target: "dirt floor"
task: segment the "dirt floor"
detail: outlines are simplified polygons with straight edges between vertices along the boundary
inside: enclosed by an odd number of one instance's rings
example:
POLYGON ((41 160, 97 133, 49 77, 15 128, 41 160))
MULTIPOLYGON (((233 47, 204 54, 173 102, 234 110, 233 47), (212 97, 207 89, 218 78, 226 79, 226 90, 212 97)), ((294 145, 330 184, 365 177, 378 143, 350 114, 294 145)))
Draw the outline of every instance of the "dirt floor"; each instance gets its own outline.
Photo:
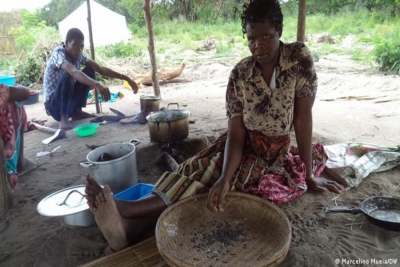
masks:
MULTIPOLYGON (((28 157, 39 160, 40 167, 19 179, 12 209, 0 221, 0 266, 59 266, 76 266, 99 258, 107 244, 98 227, 72 227, 64 224, 62 218, 43 217, 35 210, 39 201, 51 193, 73 185, 83 184, 85 175, 89 171, 80 166, 90 151, 86 146, 128 141, 134 137, 142 141, 138 148, 137 157, 140 182, 154 183, 162 170, 154 167, 154 159, 160 147, 151 145, 147 125, 122 125, 116 122, 100 126, 95 137, 77 138, 72 130, 67 133, 67 138, 56 142, 49 147, 42 145, 41 141, 50 135, 35 130, 25 134, 25 150, 28 157), (37 151, 51 150, 57 146, 62 146, 53 155, 36 158, 37 151)), ((386 76, 382 74, 372 74, 369 68, 355 63, 343 56, 321 57, 316 64, 319 78, 319 90, 314 109, 314 140, 328 144, 350 141, 366 142, 384 146, 400 144, 400 77, 386 76)), ((318 194, 308 193, 291 203, 280 205, 292 224, 293 236, 291 247, 283 266, 337 266, 335 262, 338 258, 340 266, 387 266, 370 262, 373 260, 386 260, 399 258, 400 233, 385 230, 371 224, 361 215, 325 214, 322 207, 335 205, 333 193, 318 194), (365 264, 348 264, 350 260, 359 260, 365 264)), ((230 68, 220 63, 189 65, 184 71, 183 76, 192 82, 186 83, 167 84, 162 86, 162 106, 175 102, 179 103, 181 108, 189 110, 195 123, 190 125, 190 139, 217 136, 227 128, 227 120, 225 114, 224 95, 230 68)), ((336 199, 337 205, 359 205, 366 197, 388 195, 400 197, 400 168, 388 172, 369 175, 356 190, 349 190, 336 199)), ((152 95, 152 88, 141 88, 138 95, 134 95, 121 86, 112 86, 111 90, 123 92, 126 96, 118 102, 101 104, 103 112, 110 114, 109 106, 129 115, 140 112, 139 95, 152 95)), ((26 107, 29 119, 48 119, 46 126, 56 127, 57 123, 44 113, 42 94, 40 102, 26 107)), ((93 113, 96 106, 90 105, 87 109, 93 113)), ((400 266, 400 258, 398 263, 390 266, 400 266)))

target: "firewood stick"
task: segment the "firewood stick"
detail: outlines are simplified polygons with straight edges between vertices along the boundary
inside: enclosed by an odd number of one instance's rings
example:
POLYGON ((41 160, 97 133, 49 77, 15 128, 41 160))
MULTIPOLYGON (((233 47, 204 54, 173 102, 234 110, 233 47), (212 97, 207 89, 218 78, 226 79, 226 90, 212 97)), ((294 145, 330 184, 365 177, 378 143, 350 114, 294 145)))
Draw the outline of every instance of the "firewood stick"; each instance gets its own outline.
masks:
POLYGON ((32 123, 37 129, 46 133, 52 134, 56 133, 58 129, 53 128, 45 126, 43 126, 37 123, 33 122, 32 123))
POLYGON ((169 153, 165 152, 162 153, 162 158, 168 165, 173 172, 178 170, 179 169, 179 165, 178 164, 175 160, 169 153))

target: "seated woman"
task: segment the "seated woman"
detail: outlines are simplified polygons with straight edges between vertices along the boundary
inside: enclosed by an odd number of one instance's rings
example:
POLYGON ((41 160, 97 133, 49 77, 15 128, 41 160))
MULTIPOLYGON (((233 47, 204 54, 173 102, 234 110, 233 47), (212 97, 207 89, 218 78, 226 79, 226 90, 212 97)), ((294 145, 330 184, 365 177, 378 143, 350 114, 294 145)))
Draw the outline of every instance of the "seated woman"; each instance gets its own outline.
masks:
POLYGON ((87 179, 88 202, 99 226, 112 249, 119 250, 137 241, 143 232, 154 227, 158 217, 168 206, 181 199, 203 192, 209 192, 208 207, 211 211, 222 211, 224 198, 229 191, 238 191, 256 195, 273 202, 280 203, 290 201, 304 194, 307 190, 341 192, 343 187, 335 182, 320 176, 324 169, 327 157, 321 144, 312 145, 312 109, 317 89, 317 79, 312 58, 308 49, 303 43, 284 43, 280 41, 283 24, 283 17, 279 3, 275 0, 251 0, 244 8, 241 18, 243 34, 247 36, 249 49, 252 55, 240 61, 231 72, 226 94, 226 106, 228 119, 228 131, 214 141, 211 146, 181 164, 179 170, 175 173, 166 172, 157 182, 150 197, 134 202, 126 202, 114 200, 107 185, 103 190, 89 175, 87 179), (290 130, 292 123, 295 130, 298 148, 290 146, 290 130))
MULTIPOLYGON (((12 193, 14 193, 18 176, 29 171, 36 166, 32 161, 24 157, 23 148, 23 134, 25 130, 27 121, 26 113, 22 103, 19 101, 23 101, 29 98, 30 94, 28 89, 21 86, 7 86, 3 84, 0 84, 0 127, 1 141, 3 142, 4 150, 0 152, 4 154, 6 162, 8 177, 11 187, 12 193)), ((5 179, 2 176, 1 179, 5 179)))

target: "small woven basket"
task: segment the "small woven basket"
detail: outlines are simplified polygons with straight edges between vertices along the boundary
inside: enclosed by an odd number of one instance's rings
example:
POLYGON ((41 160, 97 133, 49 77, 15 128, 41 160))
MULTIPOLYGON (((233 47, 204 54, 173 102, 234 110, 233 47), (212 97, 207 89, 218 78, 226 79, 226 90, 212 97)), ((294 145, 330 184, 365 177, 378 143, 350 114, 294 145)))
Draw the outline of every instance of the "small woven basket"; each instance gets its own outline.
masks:
POLYGON ((275 205, 261 198, 247 194, 230 192, 226 197, 224 203, 225 212, 213 213, 206 208, 208 194, 202 194, 187 198, 172 205, 164 211, 157 222, 156 231, 156 238, 158 250, 169 266, 225 266, 278 266, 284 259, 288 252, 291 240, 291 226, 285 214, 275 205))

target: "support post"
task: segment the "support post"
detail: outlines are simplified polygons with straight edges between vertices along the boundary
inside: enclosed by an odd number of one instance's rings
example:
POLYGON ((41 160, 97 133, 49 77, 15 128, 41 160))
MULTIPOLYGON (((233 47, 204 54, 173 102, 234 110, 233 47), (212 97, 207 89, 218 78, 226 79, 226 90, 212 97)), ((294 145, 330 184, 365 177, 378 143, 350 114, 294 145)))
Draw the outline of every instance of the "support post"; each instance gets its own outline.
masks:
MULTIPOLYGON (((90 43, 91 59, 94 60, 95 60, 95 55, 93 37, 92 30, 91 15, 90 0, 87 0, 87 4, 88 16, 87 21, 88 19, 88 23, 89 39, 90 43)), ((100 112, 100 110, 98 96, 96 89, 94 94, 95 96, 96 113, 99 114, 100 112)))
POLYGON ((298 22, 297 33, 297 41, 304 42, 305 40, 305 35, 306 17, 306 0, 299 0, 298 22))
POLYGON ((150 1, 152 0, 144 0, 144 4, 143 8, 144 10, 146 23, 148 31, 148 47, 150 58, 152 69, 152 79, 154 94, 156 96, 161 96, 159 83, 157 75, 157 65, 155 52, 154 43, 154 36, 152 23, 152 19, 150 11, 150 1))

